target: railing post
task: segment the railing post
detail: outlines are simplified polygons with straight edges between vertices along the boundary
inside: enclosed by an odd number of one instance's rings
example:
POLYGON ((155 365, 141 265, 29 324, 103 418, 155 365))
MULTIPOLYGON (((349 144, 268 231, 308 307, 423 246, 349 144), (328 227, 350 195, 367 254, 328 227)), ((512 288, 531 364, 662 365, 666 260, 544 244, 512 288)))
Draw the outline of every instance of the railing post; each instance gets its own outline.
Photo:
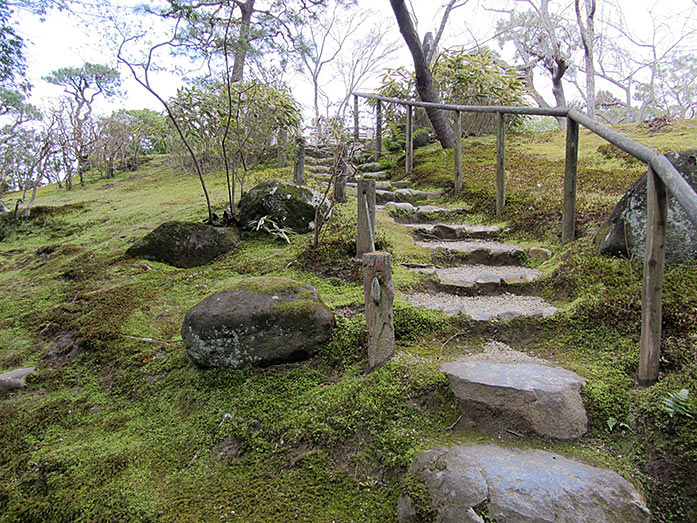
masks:
POLYGON ((579 131, 579 123, 570 117, 567 117, 566 151, 565 168, 563 213, 562 220, 562 241, 566 242, 575 240, 577 175, 578 163, 579 131))
POLYGON ((379 161, 381 156, 382 142, 382 104, 381 100, 377 100, 376 111, 376 127, 375 148, 376 146, 375 155, 375 160, 379 161))
POLYGON ((411 172, 413 168, 413 108, 411 105, 407 105, 407 112, 406 135, 406 172, 407 174, 411 172))
POLYGON ((303 137, 298 137, 296 140, 296 144, 297 148, 296 157, 294 168, 294 183, 298 185, 304 184, 305 179, 304 175, 305 159, 305 141, 303 137))
POLYGON ((375 180, 364 180, 362 179, 358 181, 357 224, 357 241, 356 256, 360 259, 365 253, 375 251, 374 241, 375 219, 376 193, 376 184, 375 180))
POLYGON ((354 95, 354 112, 353 116, 354 120, 354 138, 357 142, 360 138, 359 133, 359 100, 357 95, 354 95))
POLYGON ((497 190, 496 207, 496 214, 500 216, 505 206, 506 193, 505 188, 506 183, 505 172, 505 115, 501 112, 496 112, 497 136, 497 158, 496 162, 497 170, 496 186, 497 190))
POLYGON ((286 166, 287 162, 287 154, 286 150, 287 136, 287 130, 284 126, 278 131, 277 140, 277 164, 278 168, 282 168, 286 166))
POLYGON ((455 192, 458 193, 462 190, 463 178, 462 155, 462 136, 461 111, 455 111, 454 129, 455 139, 455 184, 455 192))
POLYGON ((393 315, 393 302, 395 294, 395 287, 392 279, 391 260, 391 254, 387 252, 372 252, 363 254, 362 261, 364 280, 365 313, 368 335, 368 370, 371 371, 391 358, 395 352, 395 337, 393 315))
POLYGON ((665 262, 665 249, 667 214, 667 192, 664 183, 649 164, 647 175, 647 231, 645 259, 642 290, 642 314, 641 347, 638 381, 640 386, 648 386, 653 384, 658 380, 662 325, 662 292, 665 262))

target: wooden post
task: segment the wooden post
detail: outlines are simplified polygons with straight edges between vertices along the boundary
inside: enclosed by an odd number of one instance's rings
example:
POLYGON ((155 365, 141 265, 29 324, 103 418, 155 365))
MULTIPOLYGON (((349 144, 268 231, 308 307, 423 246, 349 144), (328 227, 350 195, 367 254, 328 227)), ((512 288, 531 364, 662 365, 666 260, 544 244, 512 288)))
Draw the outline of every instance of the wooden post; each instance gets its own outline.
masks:
POLYGON ((286 150, 287 138, 287 131, 285 127, 284 127, 279 130, 277 137, 277 164, 278 168, 282 168, 286 166, 287 162, 287 154, 286 150))
POLYGON ((346 203, 346 191, 347 167, 345 162, 343 159, 345 156, 345 151, 344 149, 335 162, 336 167, 338 171, 334 176, 334 183, 333 192, 334 200, 338 203, 346 203))
POLYGON ((638 381, 640 386, 648 386, 653 384, 658 380, 662 325, 662 289, 664 276, 666 228, 667 220, 667 192, 664 183, 649 164, 647 176, 647 231, 646 248, 642 292, 642 314, 641 347, 638 381))
POLYGON ((357 142, 360 138, 359 131, 359 103, 358 96, 354 95, 354 112, 353 116, 354 120, 354 138, 357 142))
POLYGON ((497 136, 497 158, 496 162, 497 170, 496 187, 497 187, 496 210, 496 215, 501 215, 504 207, 505 207, 506 193, 505 160, 505 115, 501 112, 496 112, 497 136))
POLYGON ((376 194, 376 182, 373 180, 364 180, 362 179, 358 181, 357 236, 357 242, 356 257, 361 258, 365 253, 375 251, 374 242, 375 218, 376 194))
POLYGON ((305 159, 305 141, 303 137, 298 137, 296 140, 296 144, 297 148, 296 157, 294 168, 294 183, 298 185, 304 184, 305 179, 304 175, 305 159))
POLYGON ((395 354, 395 338, 393 314, 393 302, 395 294, 395 287, 392 279, 391 260, 391 254, 387 252, 372 252, 363 254, 362 261, 364 280, 365 313, 368 335, 368 370, 371 371, 390 359, 395 354))
POLYGON ((376 115, 376 127, 375 148, 376 146, 375 155, 375 160, 379 161, 381 157, 382 139, 382 104, 381 100, 377 100, 376 115))
POLYGON ((574 241, 575 237, 577 176, 578 160, 579 136, 579 123, 567 116, 566 152, 564 190, 564 197, 562 223, 562 242, 574 241))
POLYGON ((455 180, 454 184, 456 193, 462 190, 463 177, 462 158, 462 136, 461 113, 460 111, 455 111, 454 127, 455 141, 455 162, 454 160, 455 167, 455 180))
POLYGON ((413 108, 411 105, 407 105, 407 112, 406 135, 406 164, 405 169, 407 174, 413 170, 413 108))

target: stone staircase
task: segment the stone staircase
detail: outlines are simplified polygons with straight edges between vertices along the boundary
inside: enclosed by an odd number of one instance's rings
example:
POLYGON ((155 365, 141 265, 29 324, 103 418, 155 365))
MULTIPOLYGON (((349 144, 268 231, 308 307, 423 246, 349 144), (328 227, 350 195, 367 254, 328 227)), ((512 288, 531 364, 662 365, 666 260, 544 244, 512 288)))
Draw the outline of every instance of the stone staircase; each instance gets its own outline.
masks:
MULTIPOLYGON (((424 482, 438 521, 447 522, 590 522, 649 522, 650 514, 638 491, 628 482, 613 471, 584 464, 547 451, 471 443, 449 447, 437 447, 418 454, 409 471, 424 482)), ((378 191, 379 211, 388 213, 411 230, 416 244, 431 250, 433 263, 429 264, 404 263, 408 269, 428 276, 423 291, 404 296, 413 306, 444 310, 447 315, 465 314, 479 322, 505 322, 521 316, 546 319, 558 310, 539 296, 523 294, 529 285, 542 275, 542 271, 520 265, 530 258, 543 262, 553 256, 550 251, 539 247, 527 248, 497 242, 500 231, 496 226, 463 224, 459 218, 467 211, 422 204, 438 198, 439 194, 391 188, 378 191)), ((587 433, 587 417, 580 392, 586 380, 572 372, 526 355, 496 341, 484 345, 482 353, 443 363, 442 368, 460 405, 461 423, 498 437, 575 440, 587 433)), ((397 516, 400 522, 417 521, 419 516, 414 500, 407 494, 400 498, 397 516)))

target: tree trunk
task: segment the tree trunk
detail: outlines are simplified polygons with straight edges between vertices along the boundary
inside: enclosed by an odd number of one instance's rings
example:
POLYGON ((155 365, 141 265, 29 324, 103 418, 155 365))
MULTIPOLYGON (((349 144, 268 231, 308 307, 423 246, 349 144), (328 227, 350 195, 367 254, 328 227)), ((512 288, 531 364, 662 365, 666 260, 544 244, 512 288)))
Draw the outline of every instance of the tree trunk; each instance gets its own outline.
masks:
POLYGON ((581 13, 580 0, 575 0, 575 8, 578 25, 581 33, 584 50, 586 74, 586 99, 587 113, 590 118, 595 118, 596 113, 595 74, 594 59, 594 40, 595 36, 594 27, 594 18, 596 11, 596 0, 584 0, 585 6, 585 25, 581 13))
MULTIPOLYGON (((433 83, 430 68, 417 33, 413 25, 404 0, 390 0, 391 5, 399 26, 400 31, 411 53, 414 63, 417 91, 421 100, 426 102, 441 103, 440 96, 433 83)), ((445 112, 441 109, 427 108, 426 112, 441 144, 444 149, 451 149, 455 147, 455 135, 447 119, 445 112)))
POLYGON ((243 81, 245 61, 249 47, 249 40, 251 23, 251 19, 254 12, 254 6, 255 0, 248 0, 244 3, 240 2, 236 2, 240 8, 241 12, 239 32, 234 55, 233 70, 232 69, 231 82, 243 81))

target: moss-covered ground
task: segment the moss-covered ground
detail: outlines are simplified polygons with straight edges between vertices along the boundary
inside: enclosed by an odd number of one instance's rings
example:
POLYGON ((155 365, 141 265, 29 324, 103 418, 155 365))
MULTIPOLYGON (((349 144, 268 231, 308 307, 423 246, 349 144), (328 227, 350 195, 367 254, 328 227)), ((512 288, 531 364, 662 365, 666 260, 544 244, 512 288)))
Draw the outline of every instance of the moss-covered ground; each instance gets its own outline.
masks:
MULTIPOLYGON (((533 288, 562 309, 547 320, 519 320, 483 329, 463 318, 414 309, 398 296, 395 307, 397 354, 393 360, 367 376, 360 268, 351 258, 355 239, 355 202, 339 207, 315 251, 310 234, 290 236, 291 244, 264 234, 247 238, 237 248, 206 266, 186 270, 123 256, 129 244, 170 219, 200 221, 207 217, 197 177, 172 169, 166 157, 155 157, 134 173, 119 173, 114 181, 93 177, 68 193, 54 186, 41 188, 37 207, 28 219, 0 219, 0 372, 34 364, 38 368, 23 390, 0 395, 0 521, 393 521, 400 492, 420 490, 406 472, 415 453, 437 444, 492 440, 488 435, 452 427, 460 413, 439 366, 443 360, 478 348, 490 336, 573 369, 589 379, 583 393, 590 419, 590 433, 576 443, 558 443, 511 437, 497 443, 543 447, 619 471, 645 493, 655 521, 697 521, 697 420, 680 415, 671 418, 662 405, 668 394, 685 388, 697 396, 697 263, 669 266, 665 281, 663 346, 660 383, 644 391, 636 388, 642 260, 608 259, 595 254, 592 233, 644 167, 582 132, 579 180, 579 240, 565 246, 559 243, 564 133, 509 134, 507 143, 508 205, 502 217, 494 217, 495 141, 490 135, 465 141, 465 190, 439 203, 471 209, 470 222, 504 224, 503 239, 550 247, 556 255, 540 267, 546 276, 533 288), (197 368, 185 354, 179 331, 186 310, 211 293, 230 288, 248 276, 285 277, 313 285, 338 318, 332 341, 311 361, 262 369, 214 370, 197 368)), ((405 261, 428 262, 429 252, 412 244, 410 234, 383 216, 377 223, 377 247, 393 252, 395 279, 399 292, 418 287, 424 279, 398 265, 405 261)), ((416 152, 414 178, 419 186, 448 190, 452 185, 452 153, 433 145, 416 152)), ((691 148, 697 141, 697 124, 677 121, 665 132, 652 134, 639 125, 620 130, 662 152, 691 148)), ((219 212, 225 205, 224 176, 209 175, 208 184, 219 212)), ((255 170, 247 187, 271 178, 291 178, 290 168, 255 170)), ((397 161, 392 177, 405 177, 397 161)))

